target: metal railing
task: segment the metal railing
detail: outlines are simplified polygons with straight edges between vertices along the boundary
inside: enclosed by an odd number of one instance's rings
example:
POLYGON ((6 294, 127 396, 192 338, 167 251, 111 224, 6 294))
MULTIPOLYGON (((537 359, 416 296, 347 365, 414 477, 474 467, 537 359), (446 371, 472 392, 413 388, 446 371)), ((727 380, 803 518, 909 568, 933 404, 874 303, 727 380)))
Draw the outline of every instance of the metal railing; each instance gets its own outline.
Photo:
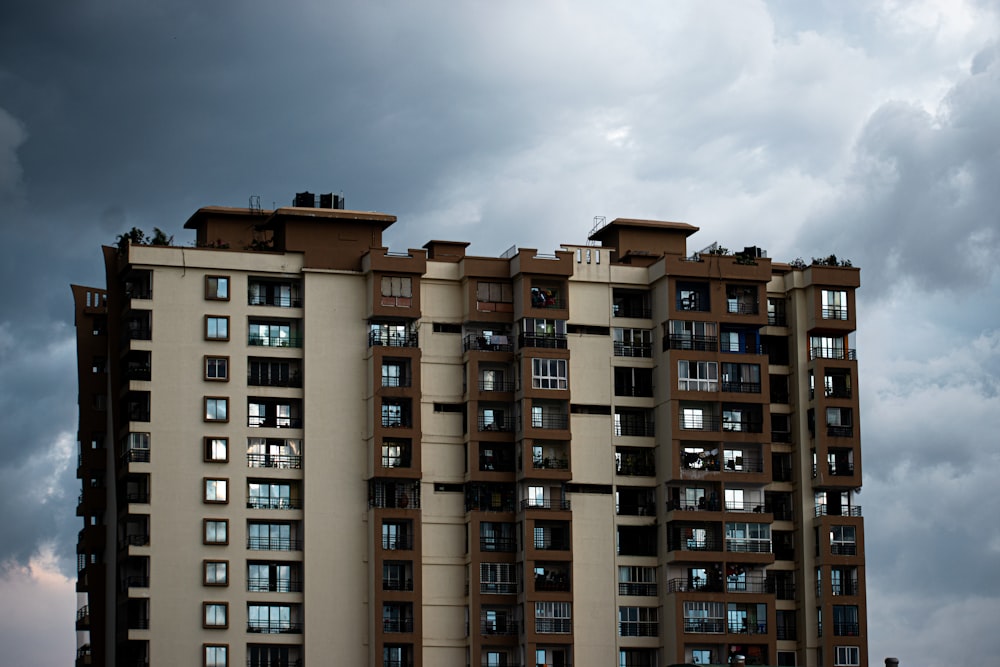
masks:
POLYGON ((833 632, 834 636, 858 636, 859 632, 859 622, 842 622, 835 621, 833 624, 833 632))
POLYGON ((853 556, 857 555, 857 547, 856 543, 831 543, 831 554, 834 555, 853 556))
POLYGON ((247 590, 251 592, 302 592, 303 588, 303 584, 301 580, 286 579, 274 579, 267 577, 256 577, 247 579, 247 590))
POLYGON ((413 633, 413 619, 408 618, 406 619, 383 619, 383 632, 388 633, 413 633))
POLYGON ((845 306, 824 306, 821 310, 821 315, 822 319, 831 320, 848 320, 848 308, 845 306))
POLYGON ((299 348, 303 346, 303 336, 289 336, 285 337, 277 336, 263 336, 251 333, 248 337, 248 345, 253 346, 290 348, 299 348))
POLYGON ((651 437, 655 435, 654 423, 650 421, 621 420, 620 422, 615 424, 614 435, 617 436, 642 437, 651 437))
POLYGON ((256 509, 279 509, 283 510, 302 509, 302 499, 257 497, 248 499, 247 504, 247 508, 256 509))
POLYGON ((572 632, 572 623, 571 619, 559 618, 535 618, 535 632, 542 634, 568 634, 572 632))
POLYGON ((296 307, 301 307, 303 302, 301 297, 270 295, 264 295, 248 293, 248 305, 253 306, 272 306, 285 308, 296 307))
POLYGON ((560 458, 546 457, 548 458, 532 459, 532 469, 544 469, 563 470, 568 469, 568 460, 564 458, 560 458))
POLYGON ((724 619, 716 618, 684 618, 684 633, 700 633, 723 634, 725 626, 724 619))
POLYGON ((830 437, 843 437, 848 438, 853 437, 854 431, 853 426, 836 425, 827 425, 827 435, 830 437))
POLYGON ((631 622, 619 622, 619 636, 624 637, 657 637, 659 628, 658 622, 641 621, 631 622))
POLYGON ((514 380, 486 380, 480 379, 479 384, 479 390, 483 392, 513 392, 516 388, 514 380))
POLYGON ((816 347, 810 347, 810 360, 818 359, 851 360, 857 360, 856 349, 846 348, 816 347))
POLYGON ((772 553, 772 545, 770 540, 726 539, 726 551, 737 553, 772 553))
POLYGON ((302 549, 302 540, 298 539, 284 538, 256 537, 250 537, 247 541, 247 550, 297 551, 302 549))
POLYGON ((736 393, 761 393, 761 382, 743 382, 723 381, 721 384, 721 389, 723 392, 736 393))
POLYGON ((514 432, 514 420, 510 417, 496 417, 488 418, 480 415, 478 419, 478 431, 514 432))
POLYGON ((629 357, 650 358, 652 355, 652 344, 648 343, 625 343, 616 341, 614 344, 614 356, 623 357, 629 357))
POLYGON ((248 427, 273 428, 302 428, 303 419, 299 418, 270 416, 256 416, 252 415, 248 417, 248 427))
POLYGON ((480 551, 487 552, 516 552, 516 539, 513 537, 480 537, 480 551))
POLYGON ((291 374, 287 377, 266 377, 259 375, 248 375, 247 382, 248 386, 262 386, 279 387, 302 388, 302 378, 299 373, 291 374))
POLYGON ((402 534, 400 535, 384 535, 382 539, 382 549, 387 550, 413 550, 413 536, 409 534, 402 534))
POLYGON ((668 338, 664 341, 665 345, 665 349, 695 351, 708 351, 713 352, 718 350, 718 336, 703 336, 680 334, 670 334, 668 338))
POLYGON ((826 504, 815 504, 815 516, 845 516, 858 517, 862 516, 862 507, 858 505, 850 506, 837 506, 839 505, 830 506, 826 504))
POLYGON ((480 593, 485 594, 513 595, 517 593, 517 582, 480 582, 480 593))
POLYGON ((370 331, 368 338, 368 347, 382 346, 395 347, 418 347, 418 334, 414 331, 410 331, 402 333, 383 331, 370 331))
POLYGON ((518 348, 567 349, 568 345, 566 335, 564 334, 527 334, 521 333, 518 338, 518 348))
POLYGON ((281 621, 252 621, 247 623, 247 632, 251 633, 268 634, 301 634, 303 629, 303 624, 299 622, 281 621))
POLYGON ((150 463, 150 449, 127 449, 122 456, 123 462, 128 463, 150 463))
POLYGON ((259 468, 294 469, 301 469, 302 455, 255 454, 247 454, 247 459, 248 467, 259 468))
POLYGON ((721 582, 710 582, 701 578, 690 580, 686 578, 673 578, 668 581, 668 593, 701 592, 723 592, 723 586, 721 582))
POLYGON ((541 415, 531 415, 528 424, 531 428, 551 430, 552 429, 567 429, 569 424, 569 419, 568 415, 562 414, 543 414, 541 415))
POLYGON ((382 590, 387 591, 413 591, 413 581, 411 577, 406 579, 383 579, 382 586, 382 590))
POLYGON ((520 503, 520 508, 522 511, 527 510, 571 510, 571 505, 569 499, 554 500, 550 499, 522 499, 520 503))
POLYGON ((467 334, 463 340, 463 350, 465 351, 513 352, 513 345, 507 335, 493 336, 488 339, 484 336, 476 334, 467 334))
POLYGON ((518 634, 518 623, 513 620, 502 621, 498 620, 493 622, 483 620, 480 625, 480 631, 481 635, 490 636, 513 636, 518 634))
POLYGON ((619 595, 634 596, 657 596, 657 584, 653 583, 625 582, 619 582, 619 595))

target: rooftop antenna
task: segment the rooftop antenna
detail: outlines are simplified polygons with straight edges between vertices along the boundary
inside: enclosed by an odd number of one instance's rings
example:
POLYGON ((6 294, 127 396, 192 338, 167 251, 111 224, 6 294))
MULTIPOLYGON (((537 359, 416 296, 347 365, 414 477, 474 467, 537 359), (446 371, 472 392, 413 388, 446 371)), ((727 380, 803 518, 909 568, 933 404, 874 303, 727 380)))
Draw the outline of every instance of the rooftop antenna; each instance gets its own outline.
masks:
POLYGON ((587 245, 592 246, 598 245, 597 241, 590 238, 592 236, 597 232, 608 224, 607 221, 606 216, 594 216, 591 230, 588 234, 587 245))
POLYGON ((260 195, 251 195, 249 198, 249 207, 251 214, 260 215, 262 214, 260 199, 260 195))
POLYGON ((708 246, 696 252, 692 255, 691 259, 695 260, 699 260, 701 255, 711 253, 719 247, 718 242, 713 242, 708 246))

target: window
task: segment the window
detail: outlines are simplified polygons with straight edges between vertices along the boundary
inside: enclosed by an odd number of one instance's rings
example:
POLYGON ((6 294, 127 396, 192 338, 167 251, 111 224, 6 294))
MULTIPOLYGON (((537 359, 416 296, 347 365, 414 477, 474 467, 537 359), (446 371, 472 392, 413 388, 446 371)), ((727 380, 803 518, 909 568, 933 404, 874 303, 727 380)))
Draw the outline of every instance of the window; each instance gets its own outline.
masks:
POLYGON ((480 592, 492 594, 517 594, 515 563, 480 563, 480 592))
POLYGON ((385 440, 381 447, 382 466, 386 468, 410 467, 410 455, 408 442, 393 440, 385 440))
POLYGON ((223 397, 205 397, 204 402, 205 407, 204 416, 205 421, 215 421, 228 422, 228 399, 223 397))
POLYGON ((630 357, 651 357, 652 349, 652 331, 648 329, 626 328, 614 328, 612 332, 615 356, 630 357))
POLYGON ((678 281, 676 287, 676 306, 677 310, 699 311, 705 312, 710 310, 709 289, 707 283, 686 282, 678 281))
POLYGON ((833 525, 830 530, 831 552, 834 555, 856 555, 856 531, 854 526, 846 525, 833 525))
POLYGON ((204 667, 228 667, 228 646, 224 645, 206 645, 203 646, 204 652, 204 667))
POLYGON ((301 576, 296 565, 295 576, 293 580, 293 565, 289 563, 249 563, 247 567, 247 590, 253 592, 298 592, 302 590, 301 576))
POLYGON ((722 390, 727 392, 748 393, 761 393, 760 368, 759 364, 722 363, 722 390))
POLYGON ((823 319, 827 319, 848 320, 848 304, 846 291, 828 290, 821 290, 822 310, 821 315, 823 319))
POLYGON ((228 520, 220 519, 205 519, 203 522, 203 540, 204 544, 212 544, 223 545, 228 544, 228 520))
POLYGON ((837 337, 810 336, 810 358, 845 359, 850 358, 849 355, 845 355, 845 342, 843 337, 837 337))
POLYGON ((656 608, 648 607, 619 607, 619 636, 624 637, 654 637, 658 635, 658 616, 656 608))
POLYGON ((736 522, 727 522, 726 527, 726 550, 732 552, 765 553, 771 553, 771 541, 770 524, 736 522))
POLYGON ((859 647, 851 646, 835 646, 835 665, 838 667, 851 667, 860 665, 860 651, 859 647))
POLYGON ((683 408, 681 411, 681 429, 687 429, 700 430, 704 428, 704 417, 702 408, 683 408))
POLYGON ((228 627, 228 604, 224 602, 205 602, 203 605, 203 627, 208 628, 212 628, 223 629, 228 627))
POLYGON ((292 336, 293 331, 291 324, 286 321, 282 322, 258 321, 249 322, 248 344, 252 346, 277 347, 302 347, 302 341, 301 334, 296 331, 297 336, 292 336))
POLYGON ((409 361, 401 359, 384 359, 382 363, 381 383, 383 387, 408 387, 411 383, 409 375, 409 361))
POLYGON ((229 381, 228 371, 229 357, 215 357, 205 356, 205 379, 216 381, 229 381))
POLYGON ((859 620, 858 607, 855 605, 833 605, 834 636, 857 636, 859 633, 859 620))
POLYGON ((572 632, 571 615, 571 604, 567 602, 535 602, 535 633, 568 633, 572 632))
POLYGON ((657 595, 656 578, 656 571, 654 567, 640 566, 619 566, 619 595, 632 595, 653 596, 657 595))
POLYGON ((568 389, 567 374, 567 360, 563 359, 544 359, 536 358, 532 360, 532 384, 533 388, 544 389, 568 389))
POLYGON ((220 479, 204 478, 204 501, 207 503, 228 503, 228 479, 220 479))
POLYGON ((248 631, 259 633, 283 633, 292 631, 291 613, 292 609, 289 605, 272 605, 248 604, 248 631))
POLYGON ((248 507, 260 509, 293 509, 290 491, 290 485, 286 483, 248 482, 248 507))
POLYGON ((412 297, 412 278, 408 277, 392 276, 384 276, 381 280, 381 295, 385 297, 412 297))
POLYGON ((299 282, 283 282, 250 278, 248 286, 248 305, 254 306, 265 305, 288 308, 302 306, 299 282))
POLYGON ((717 344, 717 325, 713 322, 707 322, 676 320, 671 320, 668 327, 664 324, 664 333, 669 335, 670 349, 677 349, 703 351, 715 351, 717 344))
POLYGON ((718 362, 678 360, 678 389, 694 391, 718 391, 718 362))
POLYGON ((477 281, 477 301, 485 303, 513 303, 513 288, 511 284, 507 283, 482 281, 477 281))
POLYGON ((205 462, 224 462, 228 461, 228 438, 211 438, 207 437, 204 439, 205 449, 205 462))
POLYGON ((206 276, 205 294, 205 298, 209 300, 220 300, 229 301, 229 276, 206 276))
POLYGON ((733 314, 758 314, 758 291, 755 286, 735 285, 726 285, 727 307, 727 312, 733 314))
POLYGON ((217 316, 207 315, 205 318, 205 338, 208 340, 218 340, 225 341, 229 340, 229 317, 225 316, 217 316))
POLYGON ((394 428, 410 427, 412 424, 412 420, 410 412, 410 401, 406 399, 384 399, 381 408, 381 423, 383 427, 394 428))
POLYGON ((228 561, 213 561, 205 560, 203 564, 204 575, 203 580, 204 585, 209 586, 228 586, 228 561))
POLYGON ((684 616, 684 632, 689 633, 723 633, 724 610, 721 602, 707 602, 685 601, 683 610, 684 616))
POLYGON ((405 520, 394 520, 390 521, 383 521, 382 526, 382 548, 386 550, 409 550, 413 548, 413 542, 410 522, 405 520))
POLYGON ((701 664, 710 664, 714 661, 712 657, 712 651, 709 649, 693 649, 690 651, 691 657, 691 663, 696 665, 701 664))
POLYGON ((248 526, 248 548, 252 550, 273 550, 286 551, 301 548, 297 541, 293 542, 291 524, 287 523, 250 522, 248 526))

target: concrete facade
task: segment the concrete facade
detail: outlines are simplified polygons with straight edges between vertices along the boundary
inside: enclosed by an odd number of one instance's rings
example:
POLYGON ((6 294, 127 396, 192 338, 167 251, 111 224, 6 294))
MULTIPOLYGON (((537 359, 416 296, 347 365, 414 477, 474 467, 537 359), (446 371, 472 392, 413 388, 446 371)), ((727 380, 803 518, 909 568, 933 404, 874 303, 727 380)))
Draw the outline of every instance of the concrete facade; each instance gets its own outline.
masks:
POLYGON ((859 271, 832 261, 802 267, 772 262, 761 252, 692 255, 685 240, 698 228, 682 223, 617 219, 549 255, 524 247, 499 258, 467 256, 465 242, 430 241, 423 248, 391 253, 381 242, 393 215, 295 206, 272 211, 208 207, 188 219, 195 247, 122 244, 104 249, 107 283, 103 289, 74 286, 80 382, 80 496, 78 664, 451 666, 728 664, 737 654, 758 665, 867 665, 863 521, 855 496, 861 485, 857 360, 851 345, 859 271))

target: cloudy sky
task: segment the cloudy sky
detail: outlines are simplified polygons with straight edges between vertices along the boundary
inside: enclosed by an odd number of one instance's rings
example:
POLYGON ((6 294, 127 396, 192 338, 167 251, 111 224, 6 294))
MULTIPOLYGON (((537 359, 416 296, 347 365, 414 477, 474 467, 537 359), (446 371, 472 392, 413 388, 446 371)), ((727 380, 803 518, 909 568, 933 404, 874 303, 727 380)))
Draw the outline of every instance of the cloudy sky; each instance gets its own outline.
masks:
POLYGON ((175 0, 170 2, 7 0, 0 9, 0 277, 0 408, 5 416, 0 445, 0 599, 25 601, 0 620, 0 644, 10 665, 65 665, 74 652, 76 497, 74 337, 69 283, 103 284, 99 246, 132 226, 162 228, 187 244, 183 223, 200 205, 244 206, 257 194, 265 207, 290 204, 296 190, 344 192, 348 207, 397 214, 387 242, 397 251, 435 239, 473 240, 472 253, 495 256, 514 243, 547 251, 584 240, 596 216, 681 220, 702 227, 690 244, 761 245, 778 261, 836 254, 862 267, 857 346, 860 359, 871 658, 898 655, 904 666, 982 664, 1000 654, 1000 482, 1000 439, 993 425, 1000 412, 1000 8, 995 1, 786 0, 615 2, 366 2, 175 0))

